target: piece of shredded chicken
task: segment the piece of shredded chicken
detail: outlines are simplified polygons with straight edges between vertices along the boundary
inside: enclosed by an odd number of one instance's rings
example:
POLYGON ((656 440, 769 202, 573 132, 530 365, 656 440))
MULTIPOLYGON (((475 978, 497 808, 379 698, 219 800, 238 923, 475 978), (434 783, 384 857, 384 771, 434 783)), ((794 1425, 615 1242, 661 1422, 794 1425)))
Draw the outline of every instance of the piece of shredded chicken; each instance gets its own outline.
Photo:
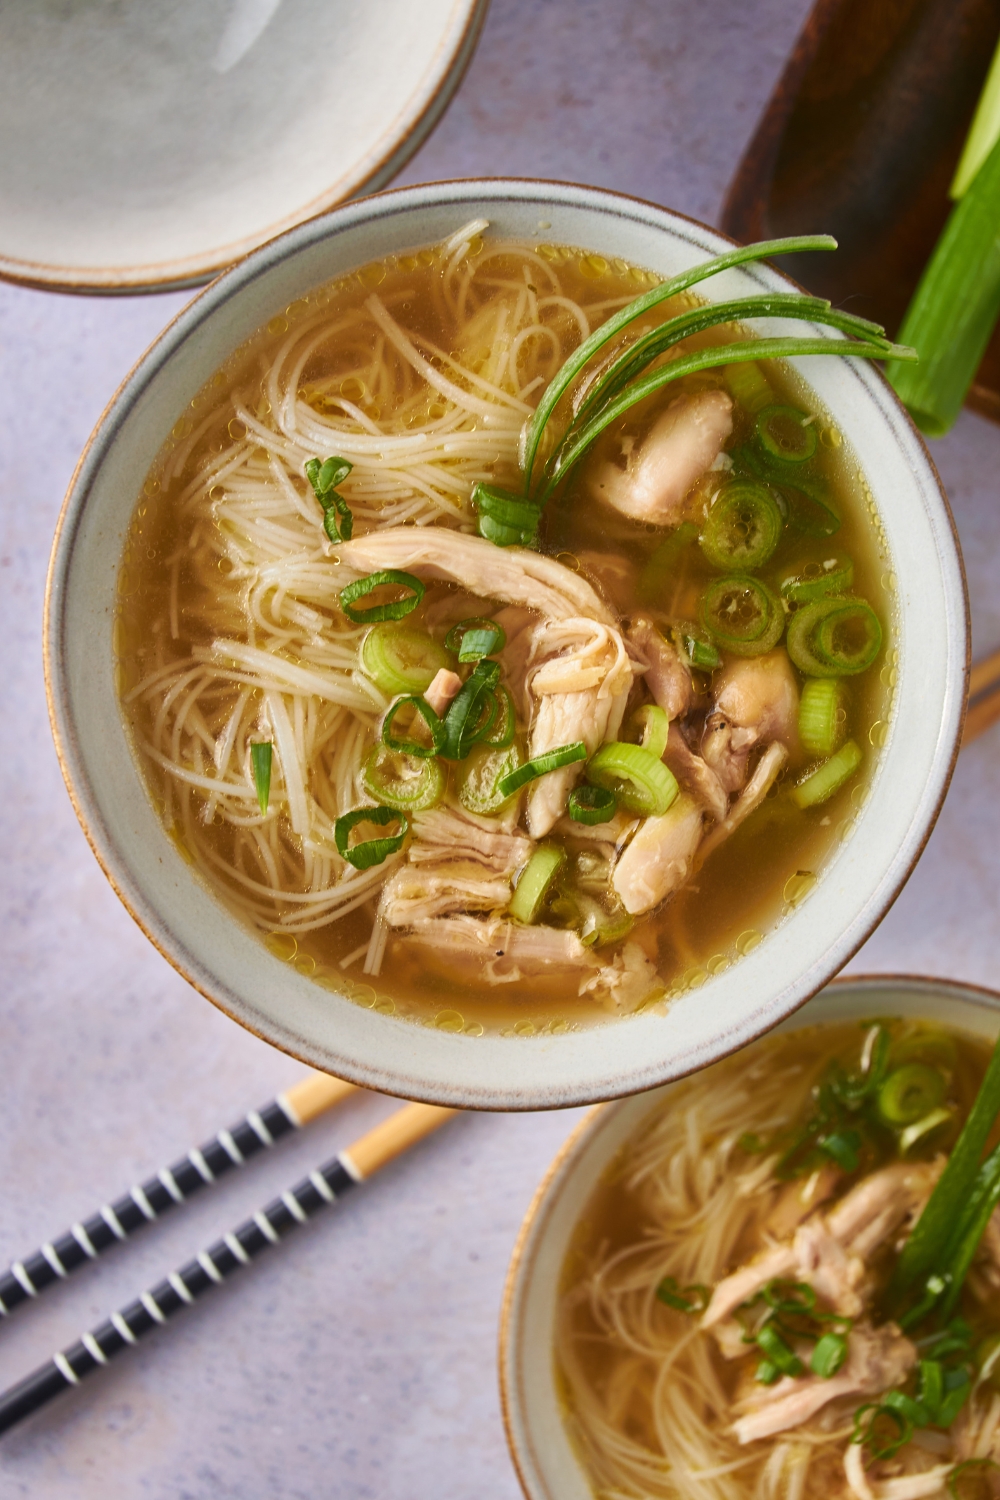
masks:
POLYGON ((798 749, 798 713, 799 691, 787 652, 780 647, 756 658, 741 658, 727 663, 716 682, 714 707, 706 719, 702 743, 702 755, 728 792, 741 790, 746 780, 749 755, 754 746, 779 741, 793 755, 798 749))
POLYGON ((712 467, 733 429, 732 402, 727 394, 715 389, 676 398, 662 413, 638 447, 622 455, 622 462, 607 462, 599 468, 592 485, 595 496, 628 517, 660 526, 674 526, 685 518, 685 500, 697 480, 712 467))
POLYGON ((704 826, 702 809, 688 795, 680 794, 665 814, 646 818, 618 861, 612 880, 613 887, 629 915, 635 915, 650 910, 685 883, 689 876, 704 826))
POLYGON ((666 639, 649 618, 640 615, 633 618, 627 634, 627 640, 638 659, 646 668, 645 681, 657 705, 673 720, 686 714, 691 704, 693 693, 691 674, 672 642, 666 639))

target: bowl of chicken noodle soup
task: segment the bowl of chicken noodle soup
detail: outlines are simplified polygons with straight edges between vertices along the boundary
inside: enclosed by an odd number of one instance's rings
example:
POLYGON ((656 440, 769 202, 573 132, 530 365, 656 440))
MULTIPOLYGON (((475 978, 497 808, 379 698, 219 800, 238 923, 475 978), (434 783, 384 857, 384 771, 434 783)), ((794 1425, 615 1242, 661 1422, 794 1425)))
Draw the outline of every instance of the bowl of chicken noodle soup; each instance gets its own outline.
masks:
POLYGON ((990 1061, 1000 1024, 1000 997, 986 991, 935 980, 882 977, 839 980, 768 1036, 689 1079, 595 1110, 567 1142, 542 1185, 523 1226, 508 1276, 501 1330, 500 1373, 508 1440, 528 1500, 580 1500, 607 1494, 671 1500, 708 1493, 723 1500, 792 1495, 799 1500, 916 1500, 922 1496, 991 1496, 999 1491, 1000 1220, 995 1150, 979 1168, 980 1153, 996 1141, 1000 1065, 990 1061), (963 1190, 960 1158, 978 1128, 963 1190))
POLYGON ((443 1102, 502 1109, 567 1104, 635 1091, 700 1067, 773 1026, 825 982, 880 920, 925 842, 951 772, 962 710, 967 648, 963 578, 946 503, 918 436, 870 361, 891 348, 878 329, 802 294, 749 249, 674 214, 612 194, 544 183, 449 183, 379 195, 291 231, 218 280, 172 323, 125 382, 90 442, 67 497, 53 553, 45 629, 50 711, 64 774, 94 851, 131 912, 180 972, 242 1024, 314 1064, 373 1087, 443 1102))

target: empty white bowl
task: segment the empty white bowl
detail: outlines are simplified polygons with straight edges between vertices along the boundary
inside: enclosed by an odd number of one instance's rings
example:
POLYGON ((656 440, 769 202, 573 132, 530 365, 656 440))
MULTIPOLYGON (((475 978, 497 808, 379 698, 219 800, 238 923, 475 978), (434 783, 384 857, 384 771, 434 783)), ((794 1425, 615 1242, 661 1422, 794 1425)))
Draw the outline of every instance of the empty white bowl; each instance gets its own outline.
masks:
MULTIPOLYGON (((558 1388, 554 1351, 562 1269, 575 1229, 601 1179, 619 1151, 669 1099, 671 1086, 593 1110, 566 1142, 540 1186, 522 1226, 509 1268, 501 1316, 499 1366, 503 1416, 512 1456, 527 1500, 594 1500, 594 1491, 563 1422, 564 1399, 558 1388)), ((924 1018, 994 1041, 1000 1029, 1000 994, 942 980, 889 976, 838 980, 779 1028, 783 1032, 821 1023, 835 1024, 874 1016, 924 1018)))
MULTIPOLYGON (((811 358, 795 362, 862 462, 882 522, 896 577, 898 675, 887 739, 849 838, 833 851, 812 894, 739 963, 674 1001, 665 1015, 651 1012, 558 1035, 516 1036, 452 1034, 366 1010, 304 978, 269 952, 193 875, 158 820, 126 737, 114 684, 112 633, 118 565, 125 531, 148 469, 180 412, 237 345, 308 289, 383 255, 442 240, 473 217, 487 218, 496 233, 573 244, 669 274, 717 253, 730 243, 705 226, 642 202, 582 187, 521 181, 472 181, 405 189, 346 206, 288 232, 213 283, 169 326, 125 381, 96 430, 75 474, 59 523, 49 576, 45 653, 52 727, 71 797, 95 853, 128 909, 165 956, 204 994, 253 1032, 314 1065, 377 1090, 468 1107, 511 1109, 572 1105, 636 1092, 704 1066, 774 1026, 831 978, 879 922, 914 865, 940 806, 954 762, 966 692, 967 628, 962 570, 947 504, 920 438, 879 373, 863 361, 811 358)), ((705 285, 713 300, 789 283, 773 269, 730 270, 705 285)))
POLYGON ((160 289, 204 281, 289 226, 389 181, 424 140, 450 100, 474 48, 489 0, 383 0, 361 5, 342 0, 146 0, 133 6, 97 0, 4 0, 0 19, 0 275, 31 284, 86 292, 160 289))

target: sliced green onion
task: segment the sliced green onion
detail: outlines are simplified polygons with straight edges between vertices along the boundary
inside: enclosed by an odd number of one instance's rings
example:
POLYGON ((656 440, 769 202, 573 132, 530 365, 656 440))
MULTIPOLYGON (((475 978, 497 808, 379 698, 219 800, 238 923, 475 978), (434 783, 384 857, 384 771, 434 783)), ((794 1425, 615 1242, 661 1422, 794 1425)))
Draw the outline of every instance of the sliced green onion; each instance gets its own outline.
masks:
POLYGON ((862 1138, 859 1131, 852 1129, 831 1132, 817 1141, 817 1148, 833 1159, 845 1172, 852 1173, 859 1168, 859 1151, 862 1144, 862 1138))
POLYGON ((876 1105, 880 1118, 889 1126, 904 1126, 911 1125, 942 1104, 946 1091, 945 1079, 938 1070, 922 1063, 915 1062, 905 1064, 891 1072, 882 1085, 877 1096, 876 1105))
POLYGON ((920 1359, 918 1366, 918 1390, 917 1397, 919 1404, 932 1414, 938 1411, 944 1398, 945 1391, 943 1366, 938 1359, 920 1359))
POLYGON ((635 714, 636 723, 642 730, 641 747, 656 758, 661 759, 666 749, 669 731, 669 720, 664 710, 657 705, 643 705, 635 714))
POLYGON ((620 803, 628 811, 644 817, 663 815, 676 799, 679 789, 675 776, 661 760, 642 747, 622 742, 611 742, 600 747, 588 764, 587 775, 589 781, 614 793, 620 803))
POLYGON ((554 879, 567 857, 565 850, 553 845, 539 845, 532 854, 519 879, 508 906, 508 913, 514 919, 527 925, 532 924, 537 918, 554 879))
POLYGON ((800 699, 798 718, 799 738, 804 749, 810 754, 828 756, 838 749, 846 731, 846 714, 843 689, 839 680, 834 678, 811 678, 804 684, 800 699))
POLYGON ((782 517, 775 499, 763 485, 743 479, 732 479, 724 484, 707 515, 699 541, 701 551, 710 564, 721 571, 745 573, 755 571, 771 557, 781 537, 783 526, 782 517))
POLYGON ((945 1376, 946 1394, 935 1416, 935 1424, 946 1429, 952 1425, 971 1393, 972 1383, 967 1371, 948 1371, 945 1376))
POLYGON ((491 713, 487 730, 476 734, 476 743, 481 743, 496 749, 504 749, 513 743, 516 732, 516 715, 512 696, 506 686, 500 685, 490 690, 496 707, 491 713))
MULTIPOLYGON (((575 926, 584 945, 597 948, 620 941, 632 929, 635 920, 609 891, 602 902, 583 892, 575 889, 565 895, 571 923, 575 926)), ((559 903, 554 901, 551 908, 555 911, 559 903)))
POLYGON ((838 1372, 846 1360, 848 1351, 847 1339, 842 1335, 832 1332, 824 1334, 817 1342, 810 1357, 810 1366, 813 1372, 822 1378, 830 1378, 838 1372))
POLYGON ((384 805, 354 809, 338 818, 334 826, 334 836, 337 849, 341 856, 359 870, 364 870, 380 864, 390 855, 400 851, 409 831, 409 823, 404 813, 399 809, 384 805), (381 828, 398 822, 400 829, 399 834, 360 841, 351 846, 350 836, 355 827, 366 822, 381 828))
POLYGON ((521 766, 521 752, 516 743, 504 748, 495 748, 485 744, 477 744, 461 764, 456 775, 456 788, 459 801, 470 811, 478 815, 491 816, 501 811, 510 802, 510 794, 504 794, 498 789, 501 779, 521 766))
POLYGON ((793 407, 775 404, 766 407, 758 413, 756 424, 756 434, 759 442, 769 457, 785 464, 798 464, 811 458, 816 451, 817 437, 814 419, 793 407))
POLYGON ((784 1374, 794 1377, 803 1371, 803 1364, 771 1322, 766 1322, 756 1335, 756 1342, 768 1360, 784 1374))
POLYGON ((756 1367, 754 1378, 756 1382, 766 1386, 776 1383, 780 1376, 779 1368, 769 1360, 761 1360, 756 1367))
POLYGON ((832 537, 841 528, 841 519, 829 502, 822 485, 810 483, 807 488, 804 476, 796 475, 794 485, 782 484, 780 489, 788 509, 787 525, 789 529, 809 537, 824 539, 832 537))
POLYGON ((972 1458, 960 1462, 951 1472, 946 1481, 947 1491, 952 1500, 982 1500, 982 1490, 976 1487, 971 1490, 962 1484, 963 1477, 988 1469, 996 1469, 1000 1467, 992 1458, 972 1458))
POLYGON ((492 660, 481 660, 474 667, 470 675, 451 703, 443 721, 443 732, 438 745, 438 753, 449 760, 463 760, 480 734, 489 733, 500 707, 492 691, 499 677, 500 664, 492 660))
POLYGON ((953 1117, 952 1112, 943 1106, 932 1110, 921 1119, 906 1127, 899 1135, 899 1149, 901 1155, 906 1156, 917 1145, 942 1126, 951 1122, 953 1117))
POLYGON ((700 607, 702 624, 723 649, 740 656, 756 656, 770 651, 780 640, 784 627, 784 613, 778 597, 760 580, 745 576, 734 576, 714 581, 703 594, 700 607))
POLYGON ((437 759, 419 759, 388 748, 384 745, 378 745, 373 749, 364 765, 362 779, 366 790, 381 803, 393 808, 409 811, 419 811, 435 806, 441 799, 445 786, 445 775, 437 759))
POLYGON ((251 762, 255 789, 262 816, 266 815, 269 802, 273 750, 271 742, 255 742, 250 745, 251 762))
POLYGON ((712 672, 721 665, 721 657, 711 638, 703 628, 691 622, 683 622, 678 626, 674 627, 671 633, 685 663, 691 668, 706 672, 712 672))
POLYGON ((862 761, 862 753, 854 740, 849 740, 831 757, 806 774, 792 789, 791 795, 797 806, 803 809, 817 805, 827 800, 854 775, 862 761))
POLYGON ((977 1174, 963 1206, 959 1220, 949 1240, 946 1253, 948 1287, 943 1306, 943 1316, 947 1318, 954 1309, 960 1295, 966 1276, 989 1220, 1000 1199, 1000 1148, 996 1148, 984 1161, 977 1174))
POLYGON ((540 507, 524 497, 478 482, 472 490, 472 504, 477 513, 479 535, 501 546, 518 545, 528 547, 535 545, 541 513, 540 507))
POLYGON ((499 624, 487 618, 474 617, 461 621, 452 628, 445 638, 445 646, 448 651, 456 654, 459 662, 466 663, 476 662, 485 657, 500 653, 506 644, 506 634, 499 624))
POLYGON ((862 1405, 854 1412, 854 1429, 850 1442, 866 1447, 873 1460, 889 1459, 912 1438, 914 1425, 902 1412, 883 1403, 879 1402, 862 1405), (886 1431, 888 1426, 893 1432, 886 1431))
POLYGON ((1000 202, 1000 143, 995 143, 965 194, 951 212, 907 310, 899 335, 917 350, 920 364, 912 368, 890 358, 885 373, 916 423, 928 436, 942 436, 950 429, 962 405, 1000 313, 1000 242, 997 235, 997 207, 1000 202))
POLYGON ((341 589, 339 597, 341 606, 347 615, 354 623, 365 624, 402 619, 421 604, 425 591, 425 586, 418 578, 408 572, 392 569, 385 569, 359 579, 341 589), (410 597, 371 606, 366 609, 358 609, 354 607, 357 601, 383 585, 394 585, 411 590, 410 597))
POLYGON ((394 752, 419 758, 427 758, 436 754, 444 740, 444 725, 429 703, 419 695, 406 695, 398 698, 392 703, 383 718, 380 732, 383 745, 394 752), (405 707, 410 707, 424 720, 430 735, 430 744, 406 736, 400 737, 393 734, 392 727, 397 714, 405 707))
POLYGON ((773 401, 773 389, 756 362, 750 362, 745 364, 736 364, 724 367, 724 378, 730 393, 739 404, 752 415, 756 413, 773 401))
POLYGON ((855 675, 866 670, 876 659, 882 644, 882 629, 876 614, 865 600, 853 598, 825 598, 804 606, 791 619, 788 630, 788 652, 793 662, 806 675, 820 677, 855 675))
POLYGON ((353 517, 349 507, 336 488, 352 471, 353 466, 349 461, 337 456, 332 456, 322 461, 314 458, 306 462, 303 469, 324 512, 323 526, 328 538, 334 542, 351 540, 353 530, 353 517))
POLYGON ((698 539, 699 527, 692 522, 682 522, 657 547, 645 565, 638 581, 638 592, 641 602, 662 607, 668 601, 670 592, 677 585, 679 572, 691 546, 698 539))
POLYGON ((800 571, 788 574, 782 578, 778 588, 782 597, 796 603, 808 603, 832 595, 845 593, 853 585, 854 569, 852 560, 844 554, 834 554, 819 563, 809 563, 800 571))
POLYGON ((364 671, 383 692, 391 695, 421 693, 425 691, 439 670, 452 667, 453 659, 445 649, 425 633, 403 625, 388 623, 373 626, 364 639, 361 651, 361 664, 364 671))
POLYGON ((573 790, 568 797, 567 810, 572 820, 588 826, 595 826, 608 821, 615 815, 617 805, 615 795, 607 789, 584 783, 573 790))
POLYGON ((915 1428, 923 1427, 929 1424, 931 1414, 921 1402, 899 1390, 890 1390, 883 1395, 880 1402, 883 1409, 898 1412, 915 1428))
POLYGON ((709 1289, 700 1283, 681 1288, 675 1277, 665 1277, 656 1288, 655 1294, 658 1300, 676 1310, 686 1313, 700 1313, 704 1311, 710 1299, 709 1289))
POLYGON ((508 797, 525 785, 552 771, 588 758, 585 742, 579 741, 568 745, 554 749, 530 760, 501 778, 498 784, 498 790, 504 797, 508 797))

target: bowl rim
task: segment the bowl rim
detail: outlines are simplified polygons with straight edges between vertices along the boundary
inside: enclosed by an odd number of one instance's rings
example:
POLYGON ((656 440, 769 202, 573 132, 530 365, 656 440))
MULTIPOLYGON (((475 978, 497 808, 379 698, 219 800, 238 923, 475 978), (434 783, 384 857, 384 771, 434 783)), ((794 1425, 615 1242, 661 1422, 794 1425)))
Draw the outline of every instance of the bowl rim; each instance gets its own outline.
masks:
POLYGON ((309 199, 297 209, 232 242, 174 259, 97 267, 29 260, 0 253, 0 280, 28 288, 82 295, 120 295, 153 294, 204 286, 260 248, 305 223, 358 198, 373 196, 397 175, 436 129, 464 78, 476 50, 491 0, 454 0, 467 13, 449 47, 438 51, 423 78, 406 98, 375 148, 378 154, 364 174, 351 181, 352 172, 343 173, 341 181, 309 199))
MULTIPOLYGON (((477 195, 502 201, 505 193, 520 203, 562 203, 614 213, 617 205, 690 226, 726 244, 738 243, 700 220, 637 197, 575 183, 504 177, 455 179, 387 190, 337 207, 319 217, 292 226, 203 287, 165 326, 129 370, 104 408, 74 468, 57 521, 45 587, 43 625, 43 663, 46 698, 55 749, 70 800, 94 856, 120 901, 162 957, 201 995, 252 1034, 312 1067, 324 1067, 303 1037, 301 1047, 275 1035, 275 1028, 253 1023, 191 972, 180 936, 142 914, 128 889, 131 872, 95 806, 92 819, 86 805, 87 766, 75 754, 72 718, 60 705, 66 674, 62 600, 72 558, 72 538, 87 503, 91 473, 96 477, 121 428, 164 363, 230 296, 245 291, 291 251, 373 217, 387 217, 451 201, 458 207, 477 195)), ((884 917, 909 878, 934 828, 957 762, 966 707, 970 650, 969 607, 964 565, 953 515, 937 470, 922 437, 881 372, 866 363, 865 373, 887 397, 897 419, 903 418, 931 474, 952 541, 962 605, 961 702, 949 751, 937 746, 932 773, 940 782, 922 834, 891 889, 871 897, 868 913, 851 947, 838 951, 837 962, 777 1017, 764 1019, 752 1033, 736 1037, 722 1033, 709 1061, 718 1061, 765 1033, 805 1004, 852 958, 884 917)), ((667 1080, 637 1079, 630 1069, 627 1085, 616 1083, 597 1093, 592 1086, 518 1092, 509 1088, 486 1095, 475 1085, 428 1086, 394 1072, 340 1059, 337 1068, 345 1078, 378 1091, 461 1107, 503 1111, 569 1107, 642 1092, 667 1080)), ((674 1080, 705 1065, 696 1059, 668 1074, 674 1080)), ((949 665, 959 671, 957 637, 948 644, 949 665)))
MULTIPOLYGON (((547 1227, 540 1220, 552 1192, 569 1177, 578 1156, 606 1116, 627 1106, 637 1096, 633 1095, 595 1104, 573 1128, 545 1170, 518 1229, 505 1277, 498 1321, 497 1348, 497 1375, 502 1420, 509 1456, 526 1500, 551 1500, 550 1496, 533 1487, 527 1472, 527 1457, 522 1448, 518 1427, 527 1425, 523 1420, 514 1367, 519 1335, 515 1320, 518 1304, 524 1298, 547 1227)), ((855 988, 884 989, 907 988, 928 995, 962 999, 967 1003, 1000 1013, 1000 992, 982 985, 940 977, 899 972, 873 972, 837 976, 816 995, 855 988)), ((801 1005, 791 1016, 801 1013, 801 1005)))

